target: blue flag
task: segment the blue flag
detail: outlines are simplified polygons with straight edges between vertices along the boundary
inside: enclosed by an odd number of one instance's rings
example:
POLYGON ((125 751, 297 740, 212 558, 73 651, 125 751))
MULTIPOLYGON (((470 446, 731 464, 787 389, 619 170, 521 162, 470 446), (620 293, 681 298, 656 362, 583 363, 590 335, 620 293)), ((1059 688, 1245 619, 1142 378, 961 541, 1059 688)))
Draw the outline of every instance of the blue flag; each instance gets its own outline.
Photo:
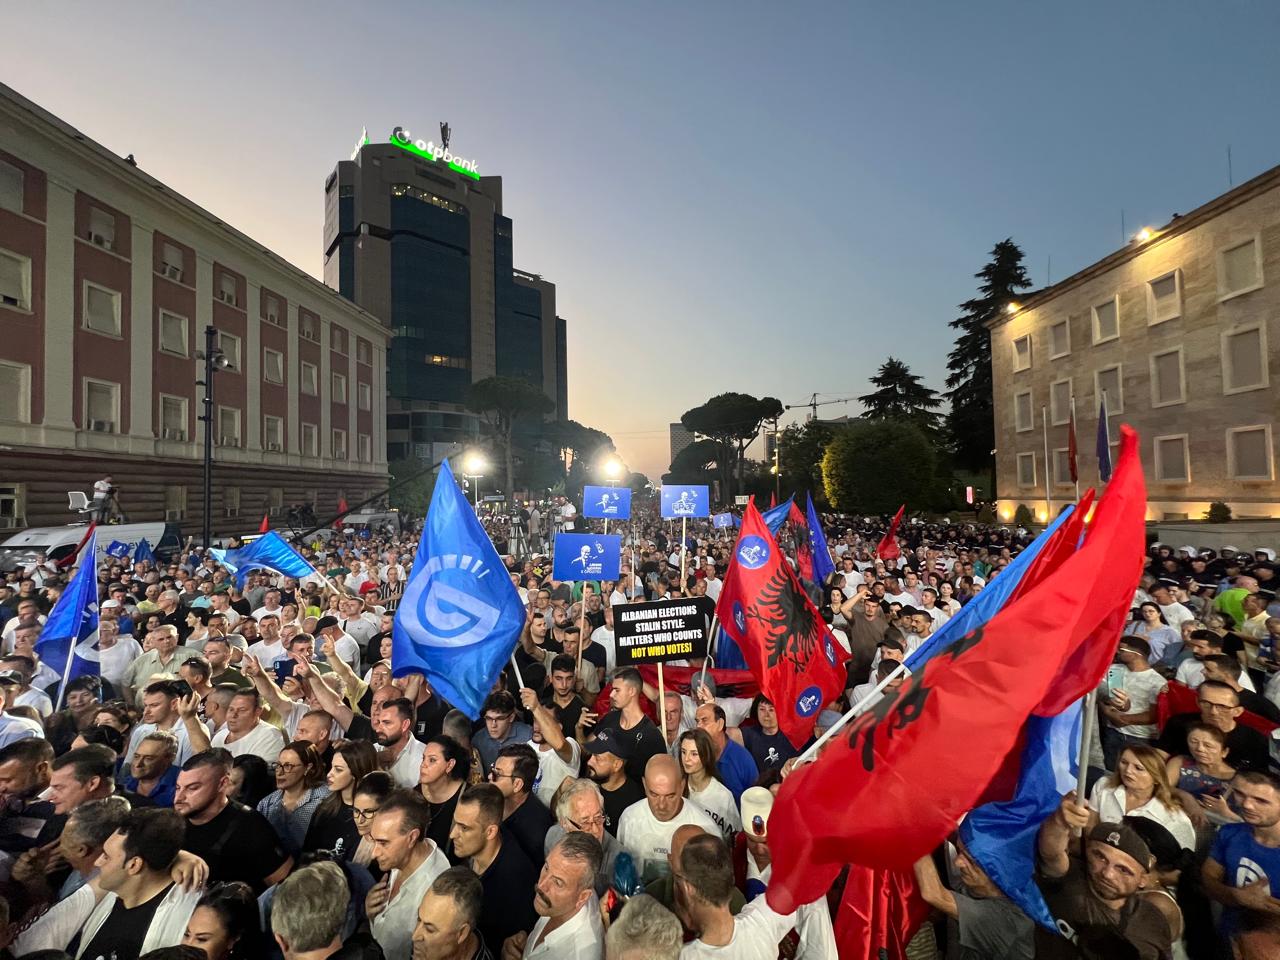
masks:
POLYGON ((60 708, 64 695, 66 683, 84 674, 100 675, 100 660, 98 648, 99 613, 96 568, 96 531, 90 537, 80 554, 80 564, 72 579, 50 612, 34 649, 42 661, 61 676, 55 709, 60 708))
POLYGON ((1100 398, 1098 418, 1098 429, 1096 443, 1096 454, 1098 459, 1100 480, 1104 483, 1109 482, 1112 472, 1112 468, 1110 447, 1109 424, 1105 393, 1100 398))
POLYGON ((673 485, 663 484, 660 493, 660 510, 662 519, 700 518, 709 516, 709 488, 705 485, 673 485))
POLYGON ((484 702, 502 668, 512 654, 527 614, 509 575, 471 507, 459 489, 447 462, 441 465, 412 572, 394 618, 392 660, 394 677, 416 672, 425 674, 433 690, 472 719, 478 719, 484 702))
POLYGON ((787 520, 794 494, 775 507, 762 512, 762 518, 772 534, 776 537, 783 523, 787 520))
POLYGON ((806 512, 812 549, 814 580, 821 585, 836 570, 822 528, 821 523, 813 502, 811 494, 806 494, 807 501, 806 512))
POLYGON ((553 579, 568 581, 605 580, 617 580, 620 570, 621 537, 617 535, 605 535, 556 533, 553 554, 553 579))
POLYGON ((1017 587, 1023 576, 1052 536, 1074 511, 1075 505, 1068 505, 1031 544, 1015 557, 1008 567, 988 581, 987 585, 955 615, 949 619, 918 648, 906 657, 906 664, 913 672, 922 668, 925 661, 992 619, 1001 609, 1017 587))
POLYGON ((128 543, 122 542, 118 540, 112 540, 110 544, 106 547, 104 551, 107 555, 117 559, 125 559, 130 555, 131 551, 128 543))
POLYGON ((275 531, 270 531, 247 546, 234 550, 224 550, 214 549, 210 551, 216 559, 234 573, 238 588, 243 588, 248 572, 254 569, 267 569, 287 577, 302 579, 316 572, 311 564, 304 558, 275 531))
POLYGON ((1081 704, 1079 700, 1057 717, 1030 717, 1027 724, 1017 787, 1012 800, 985 804, 970 812, 960 826, 960 839, 971 855, 1006 896, 1032 920, 1057 933, 1055 922, 1034 880, 1039 825, 1060 805, 1061 797, 1076 787, 1082 720, 1081 704))
POLYGON ((154 565, 158 563, 147 539, 144 537, 139 542, 134 552, 134 562, 148 561, 154 565))
POLYGON ((623 487, 586 486, 583 490, 583 508, 582 513, 585 518, 596 518, 620 520, 630 519, 631 489, 623 487))

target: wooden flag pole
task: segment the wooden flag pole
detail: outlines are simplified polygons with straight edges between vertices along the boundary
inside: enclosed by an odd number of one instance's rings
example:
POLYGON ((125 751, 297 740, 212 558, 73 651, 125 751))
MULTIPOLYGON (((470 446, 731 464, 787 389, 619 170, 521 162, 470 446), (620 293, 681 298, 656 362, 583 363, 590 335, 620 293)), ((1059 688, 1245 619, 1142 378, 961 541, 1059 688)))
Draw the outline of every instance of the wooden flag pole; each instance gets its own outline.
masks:
POLYGON ((575 682, 577 681, 577 675, 581 673, 582 651, 585 644, 585 611, 586 589, 586 581, 583 581, 583 585, 580 602, 580 613, 579 636, 575 682))
POLYGON ((663 667, 663 662, 659 661, 657 664, 657 668, 659 684, 659 700, 657 706, 659 715, 661 719, 661 729, 664 741, 668 748, 670 746, 665 709, 665 687, 663 667))
POLYGON ((1076 793, 1076 802, 1083 805, 1085 803, 1087 779, 1092 736, 1096 718, 1096 698, 1097 692, 1096 688, 1084 696, 1082 711, 1081 740, 1078 758, 1078 771, 1076 793))

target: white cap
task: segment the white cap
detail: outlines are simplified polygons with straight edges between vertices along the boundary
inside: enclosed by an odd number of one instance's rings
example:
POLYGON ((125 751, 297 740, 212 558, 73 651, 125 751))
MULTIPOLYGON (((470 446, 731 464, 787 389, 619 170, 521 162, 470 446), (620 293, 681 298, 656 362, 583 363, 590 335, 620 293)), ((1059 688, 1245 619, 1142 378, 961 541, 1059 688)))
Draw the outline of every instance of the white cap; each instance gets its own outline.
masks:
POLYGON ((100 609, 117 608, 122 606, 121 602, 115 599, 107 599, 100 604, 100 609))
POLYGON ((774 796, 768 788, 753 786, 743 791, 740 801, 740 811, 744 830, 748 836, 766 840, 768 834, 767 825, 774 801, 774 796))

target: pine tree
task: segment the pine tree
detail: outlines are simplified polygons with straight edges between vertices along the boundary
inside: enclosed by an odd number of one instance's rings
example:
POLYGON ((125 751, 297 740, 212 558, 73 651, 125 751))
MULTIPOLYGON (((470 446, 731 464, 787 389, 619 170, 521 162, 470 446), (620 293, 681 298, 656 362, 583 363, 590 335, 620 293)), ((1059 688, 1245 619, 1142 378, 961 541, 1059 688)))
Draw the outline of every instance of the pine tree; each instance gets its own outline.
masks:
POLYGON ((939 415, 935 410, 942 404, 936 392, 922 384, 920 377, 911 373, 907 364, 890 356, 869 381, 877 390, 858 398, 865 408, 864 417, 870 420, 909 420, 931 435, 939 429, 939 415))
POLYGON ((979 296, 960 305, 964 314, 950 323, 951 327, 960 331, 948 359, 947 398, 951 404, 946 427, 959 467, 973 471, 994 470, 991 455, 995 445, 990 335, 987 324, 1000 316, 1016 298, 1016 292, 1032 285, 1023 264, 1024 253, 1010 238, 995 244, 990 260, 975 277, 980 280, 979 296))

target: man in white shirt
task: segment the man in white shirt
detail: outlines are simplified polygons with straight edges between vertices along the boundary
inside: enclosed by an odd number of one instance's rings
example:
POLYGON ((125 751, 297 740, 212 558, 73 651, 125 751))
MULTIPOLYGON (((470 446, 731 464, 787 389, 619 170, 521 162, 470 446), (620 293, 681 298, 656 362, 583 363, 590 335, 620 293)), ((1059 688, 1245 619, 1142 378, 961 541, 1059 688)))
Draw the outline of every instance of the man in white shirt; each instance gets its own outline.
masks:
POLYGON ((557 791, 565 779, 573 779, 577 777, 581 761, 581 749, 575 740, 564 735, 562 727, 549 707, 540 701, 536 692, 529 688, 521 688, 520 693, 522 704, 532 715, 532 736, 528 743, 536 752, 539 765, 539 771, 532 788, 538 799, 549 809, 557 791))
MULTIPOLYGON (((212 737, 211 746, 225 748, 234 756, 245 754, 256 754, 269 764, 275 762, 285 744, 283 733, 279 729, 261 719, 262 709, 260 697, 256 690, 246 688, 239 691, 233 696, 227 709, 226 726, 212 737)), ((187 730, 191 733, 191 726, 187 723, 187 730)))
POLYGON ((123 759, 126 764, 130 763, 139 744, 150 734, 159 731, 171 733, 177 740, 177 752, 173 764, 180 767, 192 754, 191 743, 178 709, 178 703, 182 690, 175 681, 163 680, 154 682, 145 688, 142 700, 143 704, 142 722, 136 725, 131 733, 123 759))
POLYGON ((1176 630, 1180 630, 1181 623, 1195 618, 1191 610, 1174 598, 1172 590, 1176 583, 1172 584, 1168 581, 1160 580, 1151 587, 1150 594, 1153 601, 1158 604, 1168 624, 1176 630))
POLYGON ((625 810, 619 819, 617 838, 621 846, 631 853, 643 881, 647 882, 664 876, 670 869, 668 858, 672 836, 677 828, 686 824, 697 824, 709 833, 718 834, 720 830, 702 809, 685 801, 682 795, 683 778, 677 761, 668 754, 663 753, 650 758, 646 765, 644 779, 645 799, 634 803, 625 810))
POLYGON ((408 958, 412 949, 411 939, 416 925, 421 901, 434 880, 451 865, 434 841, 426 836, 432 820, 428 803, 418 792, 398 791, 382 803, 370 827, 373 855, 384 876, 368 893, 365 904, 372 934, 386 958, 408 958))
POLYGON ((345 634, 350 636, 362 649, 373 636, 379 632, 379 619, 374 613, 364 611, 364 604, 359 598, 351 597, 340 600, 341 617, 337 620, 337 624, 345 634))
POLYGON ((251 615, 260 622, 264 616, 271 615, 279 616, 282 610, 280 590, 273 587, 268 589, 264 595, 263 605, 253 611, 251 615))
POLYGON ((518 933, 507 939, 503 947, 503 958, 519 956, 524 960, 602 960, 604 936, 599 903, 594 891, 595 879, 603 861, 603 850, 595 837, 587 833, 575 831, 566 834, 550 850, 534 890, 534 908, 539 918, 530 934, 518 933))
POLYGON ((248 647, 247 655, 256 659, 265 667, 269 667, 277 660, 288 655, 280 635, 280 618, 278 613, 266 613, 257 620, 260 638, 248 647))
POLYGON ((1117 653, 1122 669, 1109 671, 1099 690, 1099 707, 1107 725, 1100 731, 1106 769, 1113 770, 1122 748, 1128 744, 1152 745, 1159 732, 1156 722, 1158 697, 1167 687, 1167 680, 1149 665, 1150 647, 1144 638, 1129 636, 1121 639, 1117 653))
MULTIPOLYGON (((368 640, 378 632, 378 626, 372 625, 372 632, 368 632, 363 640, 348 633, 337 618, 326 616, 316 622, 316 635, 322 646, 325 639, 332 639, 337 656, 358 674, 363 649, 368 640)), ((362 624, 367 627, 371 625, 365 620, 349 619, 345 622, 352 627, 362 624)), ((351 601, 359 605, 360 600, 351 601)))
POLYGON ((403 697, 386 701, 373 719, 374 742, 380 753, 380 760, 398 786, 413 790, 419 784, 421 767, 426 745, 411 734, 417 714, 411 701, 403 697))

